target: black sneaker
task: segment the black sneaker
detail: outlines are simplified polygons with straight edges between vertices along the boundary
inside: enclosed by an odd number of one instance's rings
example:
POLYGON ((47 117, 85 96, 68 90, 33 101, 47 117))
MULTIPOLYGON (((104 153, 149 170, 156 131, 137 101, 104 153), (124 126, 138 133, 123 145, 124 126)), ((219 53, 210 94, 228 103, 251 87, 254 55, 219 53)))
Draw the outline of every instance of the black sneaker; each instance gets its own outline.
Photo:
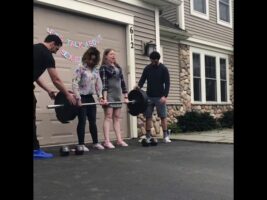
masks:
POLYGON ((155 138, 150 138, 150 142, 151 146, 156 146, 158 144, 158 140, 155 138))
POLYGON ((150 139, 151 141, 151 138, 144 138, 143 140, 142 138, 141 144, 142 142, 142 146, 148 147, 151 143, 150 139))

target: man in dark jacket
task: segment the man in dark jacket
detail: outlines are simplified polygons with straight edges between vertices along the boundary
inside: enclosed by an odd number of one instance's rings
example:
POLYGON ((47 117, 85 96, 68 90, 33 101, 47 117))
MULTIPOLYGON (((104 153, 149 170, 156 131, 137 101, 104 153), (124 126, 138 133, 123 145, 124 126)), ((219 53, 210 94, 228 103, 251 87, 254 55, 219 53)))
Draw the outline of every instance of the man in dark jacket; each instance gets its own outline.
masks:
POLYGON ((144 84, 147 80, 147 89, 146 93, 150 102, 144 114, 146 118, 146 138, 149 143, 152 137, 151 133, 152 119, 152 115, 155 105, 156 107, 158 116, 161 118, 161 122, 163 130, 164 142, 169 143, 171 141, 167 132, 167 109, 166 105, 167 97, 169 92, 170 84, 170 79, 168 69, 163 64, 159 62, 160 56, 158 52, 155 51, 150 54, 151 63, 144 68, 142 75, 136 87, 140 89, 144 84))
MULTIPOLYGON (((55 96, 54 92, 51 90, 41 78, 41 76, 46 69, 55 87, 65 94, 67 99, 72 105, 76 103, 76 99, 68 91, 59 77, 57 71, 55 67, 55 61, 51 53, 56 53, 62 45, 61 39, 56 35, 48 35, 45 39, 43 43, 33 44, 33 55, 34 55, 33 59, 34 63, 33 74, 33 83, 35 82, 42 88, 46 91, 52 100, 55 96)), ((36 127, 36 105, 37 101, 34 94, 34 90, 35 86, 33 84, 33 154, 35 159, 50 158, 54 157, 51 153, 47 153, 40 149, 39 142, 37 138, 36 127)))

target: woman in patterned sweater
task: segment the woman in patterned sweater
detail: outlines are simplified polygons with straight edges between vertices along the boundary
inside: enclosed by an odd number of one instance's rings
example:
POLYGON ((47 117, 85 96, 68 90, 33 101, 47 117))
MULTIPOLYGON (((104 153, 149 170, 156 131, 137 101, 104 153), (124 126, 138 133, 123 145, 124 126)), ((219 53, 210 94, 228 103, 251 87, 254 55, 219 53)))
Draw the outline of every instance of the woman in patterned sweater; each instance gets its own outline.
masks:
POLYGON ((104 148, 98 141, 98 135, 96 123, 96 105, 85 106, 81 106, 82 103, 94 103, 95 101, 92 94, 96 94, 101 105, 103 101, 102 94, 102 83, 97 66, 100 60, 100 52, 94 47, 90 47, 84 54, 82 58, 82 64, 75 69, 74 76, 72 81, 72 85, 73 91, 77 99, 78 105, 79 106, 78 117, 77 133, 78 137, 78 144, 83 146, 84 151, 90 151, 84 144, 86 120, 87 116, 89 123, 89 130, 91 134, 93 142, 93 147, 102 151, 104 148))

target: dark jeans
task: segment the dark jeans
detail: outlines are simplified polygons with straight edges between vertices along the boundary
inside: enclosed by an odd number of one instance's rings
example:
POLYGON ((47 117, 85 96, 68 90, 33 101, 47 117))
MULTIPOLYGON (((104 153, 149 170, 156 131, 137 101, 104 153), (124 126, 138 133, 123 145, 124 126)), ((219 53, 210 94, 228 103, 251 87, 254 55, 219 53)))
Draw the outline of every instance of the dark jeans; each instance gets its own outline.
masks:
POLYGON ((37 138, 36 127, 36 107, 37 101, 33 90, 33 150, 38 150, 40 147, 39 142, 37 138))
MULTIPOLYGON (((91 105, 87 106, 83 106, 79 108, 78 115, 78 121, 77 130, 78 140, 79 144, 84 144, 85 132, 86 121, 86 117, 88 118, 89 124, 89 130, 91 134, 92 138, 94 144, 98 143, 98 139, 96 121, 96 105, 91 105)), ((81 95, 81 99, 82 103, 93 103, 95 102, 93 96, 91 95, 81 95)))

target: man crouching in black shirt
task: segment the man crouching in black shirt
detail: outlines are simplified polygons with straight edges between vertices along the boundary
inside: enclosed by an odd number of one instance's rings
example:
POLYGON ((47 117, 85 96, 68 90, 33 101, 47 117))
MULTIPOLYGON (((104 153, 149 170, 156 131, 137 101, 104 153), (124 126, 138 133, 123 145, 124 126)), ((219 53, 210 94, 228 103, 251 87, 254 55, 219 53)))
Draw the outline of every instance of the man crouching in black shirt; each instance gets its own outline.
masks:
MULTIPOLYGON (((47 92, 51 99, 55 99, 55 94, 46 84, 40 77, 46 69, 55 87, 66 95, 66 97, 70 103, 72 105, 76 104, 76 100, 72 94, 68 92, 67 88, 64 85, 62 81, 59 77, 55 65, 55 61, 51 53, 56 53, 62 45, 61 39, 56 35, 51 34, 46 37, 43 43, 33 44, 33 55, 34 55, 33 59, 34 63, 33 74, 33 83, 35 82, 42 88, 47 92)), ((34 159, 53 158, 53 154, 47 153, 40 149, 39 142, 37 138, 36 127, 36 105, 37 101, 34 94, 34 90, 35 86, 33 84, 33 151, 34 159)))

